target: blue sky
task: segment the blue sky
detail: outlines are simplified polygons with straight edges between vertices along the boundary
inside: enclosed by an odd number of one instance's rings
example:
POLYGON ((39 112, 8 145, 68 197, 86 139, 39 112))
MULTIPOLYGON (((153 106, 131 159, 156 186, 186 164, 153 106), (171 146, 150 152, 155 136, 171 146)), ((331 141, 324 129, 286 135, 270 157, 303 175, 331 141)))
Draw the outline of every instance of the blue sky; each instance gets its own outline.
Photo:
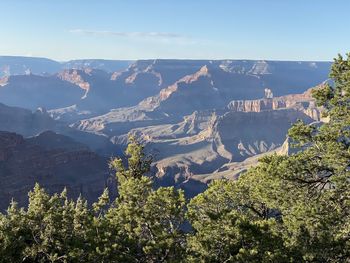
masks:
POLYGON ((87 58, 122 59, 160 58, 224 59, 316 60, 331 60, 336 54, 350 52, 350 21, 349 17, 350 1, 346 0, 2 0, 0 4, 1 16, 0 33, 0 55, 18 55, 46 57, 62 61, 70 59, 87 58))

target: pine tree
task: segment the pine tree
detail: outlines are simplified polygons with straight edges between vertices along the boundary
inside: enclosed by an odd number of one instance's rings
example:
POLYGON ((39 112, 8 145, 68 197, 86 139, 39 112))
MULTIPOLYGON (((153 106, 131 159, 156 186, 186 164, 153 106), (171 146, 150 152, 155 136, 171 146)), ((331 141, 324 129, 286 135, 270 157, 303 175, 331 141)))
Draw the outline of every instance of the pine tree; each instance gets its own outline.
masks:
POLYGON ((24 209, 19 209, 16 202, 12 201, 9 207, 4 215, 0 214, 0 263, 15 262, 22 262, 25 258, 24 252, 26 248, 28 240, 32 239, 31 238, 30 233, 25 215, 24 209))
POLYGON ((184 239, 180 227, 184 220, 185 200, 183 192, 171 188, 161 188, 155 191, 152 186, 152 179, 148 177, 150 170, 150 166, 152 159, 144 154, 144 146, 137 142, 134 137, 130 137, 130 143, 127 148, 126 153, 128 157, 128 166, 125 167, 121 159, 116 159, 111 162, 111 166, 117 169, 118 191, 119 195, 114 204, 114 207, 109 210, 106 216, 110 225, 119 230, 118 235, 124 236, 124 242, 128 248, 130 261, 153 262, 179 262, 183 255, 182 250, 184 246, 184 239))
POLYGON ((272 217, 272 213, 259 198, 254 197, 255 193, 250 181, 244 181, 240 179, 236 182, 221 180, 212 182, 207 190, 203 193, 192 199, 188 206, 188 217, 190 222, 194 229, 194 233, 188 237, 188 260, 191 262, 288 262, 288 251, 283 245, 283 241, 280 236, 277 219, 272 217))

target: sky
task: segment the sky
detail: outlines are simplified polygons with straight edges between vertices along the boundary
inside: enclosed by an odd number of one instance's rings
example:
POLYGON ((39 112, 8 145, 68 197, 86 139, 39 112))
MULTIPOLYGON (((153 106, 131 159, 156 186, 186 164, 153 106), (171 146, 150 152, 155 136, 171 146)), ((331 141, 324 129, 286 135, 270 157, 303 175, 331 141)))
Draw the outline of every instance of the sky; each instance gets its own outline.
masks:
POLYGON ((0 0, 0 55, 11 55, 45 57, 61 61, 86 58, 119 59, 145 59, 166 58, 189 59, 245 59, 329 61, 339 53, 345 54, 350 51, 350 21, 349 16, 350 0, 0 0))

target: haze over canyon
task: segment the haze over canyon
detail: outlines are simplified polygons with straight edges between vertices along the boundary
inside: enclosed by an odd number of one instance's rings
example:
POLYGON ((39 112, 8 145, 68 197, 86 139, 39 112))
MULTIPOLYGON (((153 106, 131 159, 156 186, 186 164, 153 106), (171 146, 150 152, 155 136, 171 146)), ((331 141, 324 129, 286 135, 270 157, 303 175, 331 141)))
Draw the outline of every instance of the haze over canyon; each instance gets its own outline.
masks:
POLYGON ((286 134, 292 123, 299 119, 307 123, 317 123, 323 120, 310 91, 328 81, 331 62, 295 61, 225 60, 148 60, 126 61, 89 59, 58 62, 44 58, 17 57, 3 56, 0 60, 0 177, 0 209, 5 209, 12 196, 21 203, 26 203, 26 193, 38 182, 51 192, 61 191, 65 186, 69 188, 72 196, 82 194, 89 200, 95 200, 105 188, 115 185, 114 177, 108 167, 108 161, 111 156, 121 155, 127 144, 128 135, 133 134, 146 145, 146 149, 154 158, 152 168, 157 186, 172 186, 184 189, 187 196, 193 196, 203 191, 213 178, 236 178, 240 173, 256 163, 260 156, 270 153, 287 154, 291 151, 286 134))

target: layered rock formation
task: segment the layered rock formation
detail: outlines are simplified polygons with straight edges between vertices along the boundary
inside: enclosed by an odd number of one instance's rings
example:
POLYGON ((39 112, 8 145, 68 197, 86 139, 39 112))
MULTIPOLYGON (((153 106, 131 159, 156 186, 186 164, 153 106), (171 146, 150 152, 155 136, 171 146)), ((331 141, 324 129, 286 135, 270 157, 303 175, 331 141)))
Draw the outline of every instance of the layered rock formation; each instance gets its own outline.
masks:
POLYGON ((134 106, 141 101, 149 97, 154 96, 153 100, 161 100, 165 111, 171 111, 172 104, 182 102, 183 109, 181 114, 189 114, 201 108, 224 106, 228 101, 242 99, 257 99, 263 96, 264 90, 267 86, 278 96, 294 93, 298 93, 325 80, 331 64, 327 62, 288 62, 266 61, 224 60, 144 60, 132 62, 126 61, 86 60, 72 61, 61 63, 32 58, 8 57, 0 59, 0 66, 4 72, 1 76, 10 76, 10 78, 2 78, 0 82, 0 102, 13 106, 35 109, 40 106, 51 110, 54 117, 71 122, 106 113, 111 109, 134 106), (207 68, 208 76, 203 76, 190 83, 185 80, 179 81, 186 76, 194 77, 202 69, 207 68), (42 69, 47 65, 49 76, 40 69, 36 69, 35 63, 42 63, 42 69), (197 100, 184 101, 190 96, 196 96, 201 95, 197 100), (21 70, 15 71, 8 69, 18 64, 21 70), (168 99, 164 100, 163 96, 171 95, 168 99), (163 94, 158 98, 161 89, 163 94), (50 63, 54 63, 51 70, 50 63), (28 61, 33 61, 26 66, 28 61), (178 86, 174 91, 174 85, 178 86))
POLYGON ((64 123, 53 119, 51 117, 45 110, 40 108, 33 112, 32 111, 16 107, 10 107, 0 103, 0 130, 14 132, 22 135, 26 137, 33 136, 49 130, 68 136, 83 144, 87 145, 93 150, 103 155, 110 156, 121 152, 119 148, 111 143, 105 136, 99 136, 95 134, 87 133, 71 128, 64 123))
MULTIPOLYGON (((287 131, 296 120, 300 119, 308 123, 320 120, 320 109, 316 107, 310 89, 304 93, 267 99, 240 101, 232 101, 225 108, 217 110, 199 110, 190 115, 184 117, 182 121, 178 122, 169 117, 164 117, 163 121, 168 120, 168 123, 162 123, 152 122, 151 116, 154 112, 148 108, 143 117, 133 121, 132 115, 125 114, 124 119, 120 117, 128 111, 120 109, 118 115, 114 115, 115 119, 115 127, 106 121, 111 120, 109 115, 104 116, 104 119, 99 119, 102 126, 96 127, 101 133, 105 132, 116 144, 124 144, 126 140, 126 134, 129 130, 146 143, 148 151, 155 156, 154 168, 161 185, 176 185, 185 189, 189 185, 191 189, 190 194, 198 193, 194 186, 198 183, 198 189, 202 189, 204 182, 220 177, 233 178, 249 167, 256 164, 259 156, 276 151, 282 151, 282 146, 286 138, 287 131), (128 128, 124 130, 120 128, 124 123, 128 124, 128 128)), ((135 114, 135 109, 128 109, 135 114)), ((93 119, 90 124, 94 124, 93 119)), ((159 110, 155 107, 155 111, 159 110)))
POLYGON ((69 82, 74 84, 78 86, 82 89, 85 90, 85 93, 83 97, 81 98, 85 98, 87 96, 86 95, 90 89, 90 84, 84 80, 82 75, 81 74, 82 72, 85 76, 85 74, 91 74, 91 70, 90 69, 86 69, 78 72, 78 70, 74 69, 70 69, 72 70, 65 70, 59 73, 58 76, 61 79, 69 82))
POLYGON ((313 122, 314 120, 301 111, 294 109, 281 109, 281 110, 254 112, 228 112, 219 118, 213 129, 213 136, 217 142, 218 147, 220 150, 221 154, 232 161, 242 161, 248 157, 273 150, 282 145, 286 137, 287 132, 291 125, 299 119, 307 123, 313 122))
POLYGON ((233 179, 249 168, 257 164, 259 158, 266 154, 276 152, 283 154, 289 153, 294 150, 285 144, 286 136, 288 130, 297 119, 302 119, 306 124, 315 121, 300 110, 292 109, 283 109, 270 111, 254 112, 228 112, 220 116, 216 113, 208 114, 206 120, 202 119, 201 124, 204 128, 194 133, 192 129, 184 129, 188 121, 172 126, 166 125, 143 128, 132 130, 138 137, 143 139, 147 146, 146 148, 155 158, 154 169, 160 185, 173 185, 187 190, 187 195, 192 196, 198 194, 210 180, 221 178, 233 179), (178 132, 181 126, 182 133, 178 132))
POLYGON ((302 111, 313 119, 318 121, 322 118, 320 113, 321 109, 317 107, 315 101, 312 97, 311 93, 312 89, 310 89, 305 92, 301 94, 295 94, 272 98, 267 98, 255 100, 233 100, 227 105, 227 109, 231 111, 238 112, 257 112, 273 110, 285 109, 290 108, 297 109, 302 111))
POLYGON ((122 146, 126 143, 128 132, 133 133, 147 144, 147 149, 155 156, 154 169, 161 185, 175 185, 185 188, 187 184, 193 186, 198 182, 200 190, 209 174, 221 169, 225 165, 242 162, 255 156, 273 151, 282 146, 288 130, 297 119, 301 119, 308 123, 320 120, 320 112, 311 96, 311 90, 301 93, 271 98, 274 91, 265 87, 261 82, 261 75, 272 75, 273 68, 268 69, 258 65, 246 74, 241 72, 232 72, 208 65, 202 67, 195 73, 184 77, 160 91, 158 95, 150 97, 140 102, 137 106, 115 109, 106 114, 77 122, 73 127, 81 130, 106 135, 114 143, 122 146), (231 100, 233 98, 251 97, 253 93, 264 95, 268 91, 268 97, 263 99, 231 100))
POLYGON ((18 134, 6 132, 0 132, 0 209, 5 209, 13 197, 18 202, 22 205, 27 202, 27 194, 33 187, 36 181, 50 192, 60 192, 66 187, 71 197, 76 198, 81 194, 90 201, 95 200, 101 194, 103 190, 108 184, 109 175, 106 160, 100 157, 83 147, 78 147, 73 141, 71 148, 62 148, 66 146, 59 143, 56 145, 51 142, 55 140, 64 140, 66 144, 71 140, 61 137, 55 138, 55 134, 44 134, 32 139, 25 139, 18 134), (51 140, 46 140, 48 135, 51 140))

